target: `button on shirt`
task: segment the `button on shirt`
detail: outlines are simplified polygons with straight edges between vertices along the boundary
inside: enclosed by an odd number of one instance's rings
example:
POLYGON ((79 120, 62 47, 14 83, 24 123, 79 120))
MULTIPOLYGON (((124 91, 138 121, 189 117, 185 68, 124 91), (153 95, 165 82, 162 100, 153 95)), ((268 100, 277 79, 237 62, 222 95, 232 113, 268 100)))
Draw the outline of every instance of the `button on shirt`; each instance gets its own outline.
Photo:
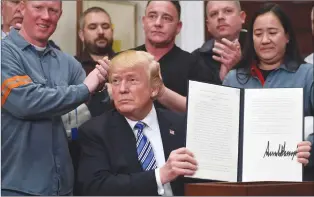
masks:
MULTIPOLYGON (((165 159, 164 152, 160 130, 158 122, 156 110, 155 109, 153 105, 152 109, 148 115, 142 120, 141 121, 146 124, 146 126, 143 131, 145 136, 147 137, 151 144, 156 159, 157 165, 158 168, 156 169, 155 170, 156 181, 158 186, 158 194, 160 195, 171 196, 173 195, 170 183, 165 183, 167 184, 162 185, 159 172, 161 167, 165 164, 165 159)), ((135 137, 137 136, 137 131, 134 127, 138 121, 133 121, 127 118, 126 119, 130 126, 133 130, 135 137)))

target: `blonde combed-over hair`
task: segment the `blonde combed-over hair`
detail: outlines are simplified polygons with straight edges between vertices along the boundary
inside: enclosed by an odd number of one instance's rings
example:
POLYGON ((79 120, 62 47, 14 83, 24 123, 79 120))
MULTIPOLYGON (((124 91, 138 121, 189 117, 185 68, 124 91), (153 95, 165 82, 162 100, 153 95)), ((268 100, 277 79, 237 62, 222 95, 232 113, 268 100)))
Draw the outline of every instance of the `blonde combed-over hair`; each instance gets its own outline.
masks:
POLYGON ((109 86, 110 88, 108 88, 109 95, 111 95, 111 89, 110 84, 112 83, 112 73, 115 69, 128 68, 143 67, 146 69, 148 77, 150 81, 150 85, 155 89, 159 91, 163 83, 162 80, 160 73, 160 65, 154 58, 154 56, 147 52, 143 51, 128 50, 123 52, 122 52, 117 55, 111 60, 108 71, 109 86))

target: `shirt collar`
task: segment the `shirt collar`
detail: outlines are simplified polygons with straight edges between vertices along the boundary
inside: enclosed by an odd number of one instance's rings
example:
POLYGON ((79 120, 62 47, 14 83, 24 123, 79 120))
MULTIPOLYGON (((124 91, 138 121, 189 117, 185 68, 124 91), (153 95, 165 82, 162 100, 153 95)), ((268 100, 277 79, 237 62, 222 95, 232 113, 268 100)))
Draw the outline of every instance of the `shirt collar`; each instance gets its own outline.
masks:
POLYGON ((85 48, 78 58, 81 63, 83 64, 88 62, 92 62, 93 64, 96 63, 92 58, 90 54, 88 53, 86 49, 85 48))
POLYGON ((4 31, 1 31, 1 38, 4 39, 7 35, 4 31))
MULTIPOLYGON (((98 62, 94 61, 90 54, 87 50, 86 48, 85 48, 82 53, 78 56, 77 57, 82 64, 87 63, 92 63, 96 65, 97 63, 98 62)), ((111 59, 115 54, 116 53, 112 50, 111 49, 108 53, 108 58, 111 59)))
MULTIPOLYGON (((212 53, 212 50, 214 46, 215 39, 211 38, 213 39, 211 39, 204 43, 200 49, 199 50, 200 52, 205 53, 212 53)), ((245 39, 247 31, 244 29, 242 29, 239 36, 239 42, 241 46, 242 49, 244 47, 245 39)))
MULTIPOLYGON (((12 39, 12 40, 17 46, 23 50, 24 49, 27 47, 31 46, 33 47, 30 43, 25 40, 19 33, 19 31, 14 28, 11 28, 10 33, 8 35, 9 38, 12 39)), ((44 53, 45 54, 49 52, 53 52, 53 47, 48 43, 50 42, 47 42, 47 46, 44 53)))
POLYGON ((211 39, 209 40, 203 44, 201 48, 200 47, 200 52, 204 53, 208 53, 212 52, 213 46, 214 46, 214 42, 215 40, 213 39, 211 39))
MULTIPOLYGON (((289 72, 296 72, 299 67, 299 65, 294 61, 287 57, 285 57, 283 63, 277 68, 274 70, 282 69, 289 72)), ((258 67, 257 66, 255 62, 251 67, 251 75, 254 76, 258 76, 258 74, 256 74, 260 72, 258 67)))
MULTIPOLYGON (((158 61, 159 62, 166 57, 169 57, 167 56, 171 57, 172 55, 172 54, 176 53, 181 50, 175 43, 174 46, 167 52, 169 53, 167 53, 161 57, 158 61)), ((147 52, 147 50, 145 44, 139 46, 135 48, 134 49, 134 50, 139 51, 143 51, 147 52)))
POLYGON ((31 46, 31 44, 26 41, 19 33, 19 31, 13 28, 11 28, 9 35, 8 35, 17 46, 23 50, 25 48, 29 46, 31 46))
POLYGON ((154 106, 155 105, 153 105, 151 110, 145 118, 141 120, 135 121, 129 119, 125 117, 125 118, 129 124, 132 129, 134 129, 134 128, 138 121, 140 121, 146 124, 147 127, 152 130, 156 130, 158 122, 156 110, 154 106))

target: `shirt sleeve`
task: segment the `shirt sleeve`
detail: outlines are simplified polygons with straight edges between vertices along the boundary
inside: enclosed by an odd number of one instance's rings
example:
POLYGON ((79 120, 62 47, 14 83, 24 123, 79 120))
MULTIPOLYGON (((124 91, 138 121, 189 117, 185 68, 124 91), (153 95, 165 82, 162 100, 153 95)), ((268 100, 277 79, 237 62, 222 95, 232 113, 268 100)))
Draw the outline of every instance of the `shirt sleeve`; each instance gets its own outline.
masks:
POLYGON ((73 57, 69 55, 66 56, 71 59, 72 73, 71 78, 71 82, 70 84, 74 85, 78 85, 82 83, 84 82, 82 81, 84 81, 86 77, 86 73, 84 69, 83 68, 83 67, 80 62, 79 62, 73 57))
POLYGON ((3 110, 20 119, 43 119, 61 115, 70 111, 88 99, 89 95, 89 91, 86 85, 82 83, 77 85, 63 86, 59 86, 52 88, 38 82, 35 82, 27 73, 24 69, 23 64, 14 54, 7 45, 2 45, 2 57, 1 65, 2 69, 1 76, 1 85, 2 89, 1 94, 1 105, 3 110))

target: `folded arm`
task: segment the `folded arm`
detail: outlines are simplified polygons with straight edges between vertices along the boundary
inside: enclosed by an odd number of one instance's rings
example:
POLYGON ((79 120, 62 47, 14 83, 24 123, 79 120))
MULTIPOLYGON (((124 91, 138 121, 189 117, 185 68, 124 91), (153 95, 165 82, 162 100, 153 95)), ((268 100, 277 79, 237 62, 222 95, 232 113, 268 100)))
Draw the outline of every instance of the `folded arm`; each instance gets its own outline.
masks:
POLYGON ((27 74, 23 68, 22 63, 17 60, 7 47, 2 47, 2 56, 3 57, 1 64, 2 69, 1 76, 1 86, 2 90, 1 101, 1 105, 3 110, 21 119, 37 119, 52 118, 50 117, 61 115, 70 111, 83 102, 88 99, 89 91, 86 85, 82 83, 78 85, 62 86, 58 86, 54 88, 47 87, 43 84, 35 83, 27 74))

